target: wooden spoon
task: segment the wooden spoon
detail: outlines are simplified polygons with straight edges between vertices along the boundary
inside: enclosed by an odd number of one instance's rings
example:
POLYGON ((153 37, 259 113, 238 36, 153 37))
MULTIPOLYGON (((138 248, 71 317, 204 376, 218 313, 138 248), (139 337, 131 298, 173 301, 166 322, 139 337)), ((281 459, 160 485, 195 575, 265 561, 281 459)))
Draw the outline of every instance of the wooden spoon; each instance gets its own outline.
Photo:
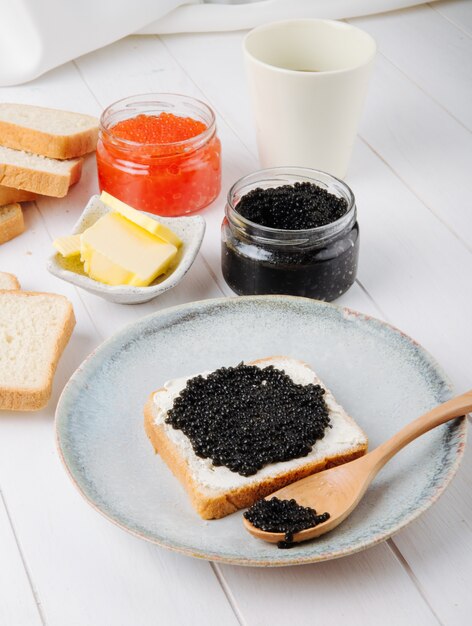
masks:
MULTIPOLYGON (((275 496, 281 499, 294 499, 299 505, 312 507, 319 515, 327 511, 331 517, 325 522, 294 534, 293 541, 298 542, 314 538, 332 530, 345 520, 358 504, 372 481, 381 468, 398 452, 413 440, 439 425, 472 411, 472 390, 438 406, 410 423, 391 438, 366 455, 355 460, 315 474, 293 483, 269 495, 266 500, 275 496)), ((247 519, 242 518, 247 531, 256 537, 272 543, 284 541, 284 533, 266 532, 255 527, 247 519)))

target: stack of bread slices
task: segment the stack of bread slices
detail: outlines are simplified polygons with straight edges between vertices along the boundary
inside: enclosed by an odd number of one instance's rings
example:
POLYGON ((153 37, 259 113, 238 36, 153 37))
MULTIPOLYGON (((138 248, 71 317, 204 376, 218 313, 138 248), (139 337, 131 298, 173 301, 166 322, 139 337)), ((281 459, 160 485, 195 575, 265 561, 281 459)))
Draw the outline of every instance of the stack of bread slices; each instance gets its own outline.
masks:
POLYGON ((98 120, 93 116, 23 104, 0 103, 0 245, 24 231, 24 225, 22 211, 19 203, 33 200, 42 195, 60 198, 67 194, 71 185, 80 179, 84 154, 95 151, 98 134, 98 120))

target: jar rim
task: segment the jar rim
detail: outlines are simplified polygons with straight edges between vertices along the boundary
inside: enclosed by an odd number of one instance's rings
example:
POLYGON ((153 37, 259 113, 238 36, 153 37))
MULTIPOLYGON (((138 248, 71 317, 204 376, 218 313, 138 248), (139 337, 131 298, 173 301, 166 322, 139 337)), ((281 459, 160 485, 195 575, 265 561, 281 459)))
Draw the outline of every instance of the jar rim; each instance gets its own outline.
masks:
POLYGON ((203 143, 215 133, 216 127, 216 117, 212 108, 207 104, 201 100, 194 97, 172 92, 149 92, 126 97, 113 102, 104 109, 99 120, 99 130, 119 145, 128 148, 158 148, 163 146, 177 149, 180 148, 192 147, 195 143, 203 143), (189 103, 195 104, 203 109, 209 116, 210 121, 206 129, 197 135, 184 140, 172 142, 148 143, 138 142, 115 136, 111 129, 106 127, 105 122, 106 117, 111 114, 112 109, 121 105, 122 109, 132 105, 145 104, 148 100, 149 104, 166 103, 166 97, 180 99, 189 103))
POLYGON ((232 185, 227 195, 227 205, 236 215, 238 220, 244 225, 255 229, 274 238, 278 236, 284 239, 291 236, 322 236, 334 231, 339 232, 352 220, 356 213, 356 208, 355 197, 350 187, 342 180, 326 172, 312 168, 308 168, 295 166, 283 166, 258 170, 241 178, 232 185), (316 184, 322 182, 319 177, 326 178, 336 183, 345 192, 348 205, 346 213, 336 220, 327 224, 316 227, 304 229, 281 229, 265 226, 252 221, 240 214, 237 210, 237 204, 233 204, 233 197, 237 188, 246 181, 256 176, 261 176, 261 183, 265 176, 268 180, 272 176, 283 175, 281 174, 293 175, 298 174, 304 181, 316 184))

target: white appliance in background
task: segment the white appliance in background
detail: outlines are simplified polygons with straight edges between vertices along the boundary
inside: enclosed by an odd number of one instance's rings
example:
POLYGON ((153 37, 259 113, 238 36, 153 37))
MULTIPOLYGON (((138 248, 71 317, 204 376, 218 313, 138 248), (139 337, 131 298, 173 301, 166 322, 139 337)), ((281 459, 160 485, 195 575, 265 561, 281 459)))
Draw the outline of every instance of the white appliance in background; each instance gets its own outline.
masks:
POLYGON ((175 0, 0 0, 0 86, 19 84, 33 79, 50 69, 86 53, 104 46, 132 33, 153 34, 247 29, 265 22, 296 17, 313 17, 338 19, 381 12, 423 3, 419 0, 175 0))

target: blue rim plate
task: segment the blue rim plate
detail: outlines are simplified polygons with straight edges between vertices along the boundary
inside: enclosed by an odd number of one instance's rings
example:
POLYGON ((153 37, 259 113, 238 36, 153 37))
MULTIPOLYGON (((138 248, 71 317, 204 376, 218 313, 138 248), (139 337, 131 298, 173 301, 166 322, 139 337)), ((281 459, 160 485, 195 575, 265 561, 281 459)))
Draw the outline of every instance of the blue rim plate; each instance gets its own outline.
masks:
POLYGON ((356 510, 339 528, 315 540, 284 551, 249 536, 242 526, 242 511, 213 522, 201 520, 191 507, 183 489, 154 451, 143 430, 143 407, 150 393, 169 379, 272 355, 288 355, 308 362, 369 437, 371 449, 399 430, 402 426, 452 395, 452 386, 431 356, 417 343, 390 325, 348 309, 307 299, 284 296, 260 296, 209 300, 168 308, 129 325, 99 347, 76 371, 62 393, 56 412, 56 430, 59 453, 72 480, 87 501, 111 521, 131 533, 159 545, 195 557, 241 565, 278 566, 316 562, 348 555, 383 541, 407 525, 430 506, 444 490, 458 468, 466 438, 466 419, 459 419, 439 427, 407 446, 381 471, 356 510))

